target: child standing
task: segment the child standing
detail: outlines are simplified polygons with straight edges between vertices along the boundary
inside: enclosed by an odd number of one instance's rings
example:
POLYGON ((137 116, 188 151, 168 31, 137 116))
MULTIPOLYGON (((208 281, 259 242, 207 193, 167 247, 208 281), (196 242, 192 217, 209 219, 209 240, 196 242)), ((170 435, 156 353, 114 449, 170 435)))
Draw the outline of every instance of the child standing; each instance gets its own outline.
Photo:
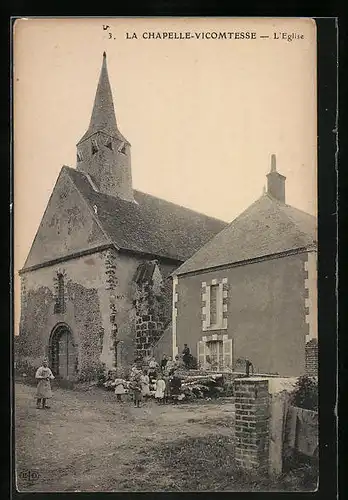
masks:
POLYGON ((117 400, 118 401, 122 402, 122 395, 125 394, 125 390, 126 382, 123 378, 117 377, 114 382, 115 386, 115 392, 117 400))
POLYGON ((146 398, 150 396, 150 392, 149 388, 150 380, 146 370, 144 373, 141 377, 142 391, 142 396, 146 398))
POLYGON ((48 360, 45 358, 41 367, 36 371, 35 378, 39 380, 37 387, 36 396, 37 399, 36 408, 40 410, 42 403, 42 408, 51 408, 46 405, 46 399, 52 398, 52 392, 51 387, 50 380, 55 378, 52 373, 52 372, 48 366, 48 360))
POLYGON ((140 403, 142 399, 142 386, 141 377, 142 373, 138 370, 137 372, 133 372, 132 377, 130 383, 130 387, 132 391, 133 395, 134 405, 136 407, 140 407, 140 403))
POLYGON ((164 403, 164 394, 166 385, 161 374, 159 374, 157 379, 156 386, 155 398, 160 402, 164 403))
POLYGON ((164 399, 164 403, 168 403, 170 400, 171 393, 170 392, 170 379, 169 375, 165 374, 163 377, 164 383, 165 381, 164 399))
POLYGON ((159 366, 158 368, 158 364, 156 361, 154 357, 153 356, 150 360, 149 365, 149 377, 150 379, 155 378, 157 377, 157 373, 159 366))

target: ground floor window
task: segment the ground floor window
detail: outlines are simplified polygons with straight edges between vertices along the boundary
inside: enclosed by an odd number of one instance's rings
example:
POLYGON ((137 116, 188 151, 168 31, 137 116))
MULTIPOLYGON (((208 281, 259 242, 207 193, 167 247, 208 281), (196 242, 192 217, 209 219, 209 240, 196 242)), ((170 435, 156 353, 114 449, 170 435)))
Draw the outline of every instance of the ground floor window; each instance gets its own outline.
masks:
POLYGON ((198 343, 197 349, 198 355, 198 363, 200 368, 209 371, 217 371, 232 370, 233 366, 232 346, 233 344, 232 339, 228 339, 228 335, 221 334, 221 335, 216 334, 209 336, 203 336, 201 340, 198 343))

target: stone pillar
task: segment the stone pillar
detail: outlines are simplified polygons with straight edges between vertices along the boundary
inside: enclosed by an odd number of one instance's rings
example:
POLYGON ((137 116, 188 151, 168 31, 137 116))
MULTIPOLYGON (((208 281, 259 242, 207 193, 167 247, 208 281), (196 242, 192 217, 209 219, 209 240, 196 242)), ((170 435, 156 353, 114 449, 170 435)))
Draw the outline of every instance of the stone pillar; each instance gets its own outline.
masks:
POLYGON ((235 437, 236 441, 235 450, 235 458, 237 465, 244 469, 251 470, 261 470, 266 474, 268 470, 269 434, 269 403, 268 380, 252 377, 250 378, 237 378, 234 382, 235 404, 235 437))

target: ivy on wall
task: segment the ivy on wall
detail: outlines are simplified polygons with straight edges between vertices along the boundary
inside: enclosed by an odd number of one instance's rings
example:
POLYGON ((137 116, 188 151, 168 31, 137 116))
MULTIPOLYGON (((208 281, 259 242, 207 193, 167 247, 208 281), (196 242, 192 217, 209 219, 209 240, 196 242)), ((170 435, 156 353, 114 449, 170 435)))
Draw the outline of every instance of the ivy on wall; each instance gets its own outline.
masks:
POLYGON ((47 346, 45 341, 48 337, 47 326, 47 317, 52 313, 54 301, 54 297, 52 291, 47 287, 41 287, 36 290, 22 291, 23 297, 20 330, 17 344, 18 348, 17 352, 18 356, 28 356, 36 359, 47 354, 46 350, 47 346))
POLYGON ((78 371, 80 380, 91 380, 95 379, 100 368, 100 357, 102 350, 104 332, 97 289, 93 288, 87 288, 79 284, 70 281, 67 285, 69 300, 73 300, 75 320, 76 327, 79 332, 79 358, 78 371))

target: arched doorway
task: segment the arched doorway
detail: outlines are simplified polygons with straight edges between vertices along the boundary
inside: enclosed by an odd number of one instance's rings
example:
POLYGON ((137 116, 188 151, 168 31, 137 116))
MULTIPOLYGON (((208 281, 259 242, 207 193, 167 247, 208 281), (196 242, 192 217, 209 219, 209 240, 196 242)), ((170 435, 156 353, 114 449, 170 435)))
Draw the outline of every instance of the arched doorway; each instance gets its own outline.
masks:
POLYGON ((78 356, 77 347, 74 341, 70 328, 64 324, 58 324, 52 332, 50 342, 50 360, 53 373, 57 376, 67 379, 74 377, 77 373, 78 356))

